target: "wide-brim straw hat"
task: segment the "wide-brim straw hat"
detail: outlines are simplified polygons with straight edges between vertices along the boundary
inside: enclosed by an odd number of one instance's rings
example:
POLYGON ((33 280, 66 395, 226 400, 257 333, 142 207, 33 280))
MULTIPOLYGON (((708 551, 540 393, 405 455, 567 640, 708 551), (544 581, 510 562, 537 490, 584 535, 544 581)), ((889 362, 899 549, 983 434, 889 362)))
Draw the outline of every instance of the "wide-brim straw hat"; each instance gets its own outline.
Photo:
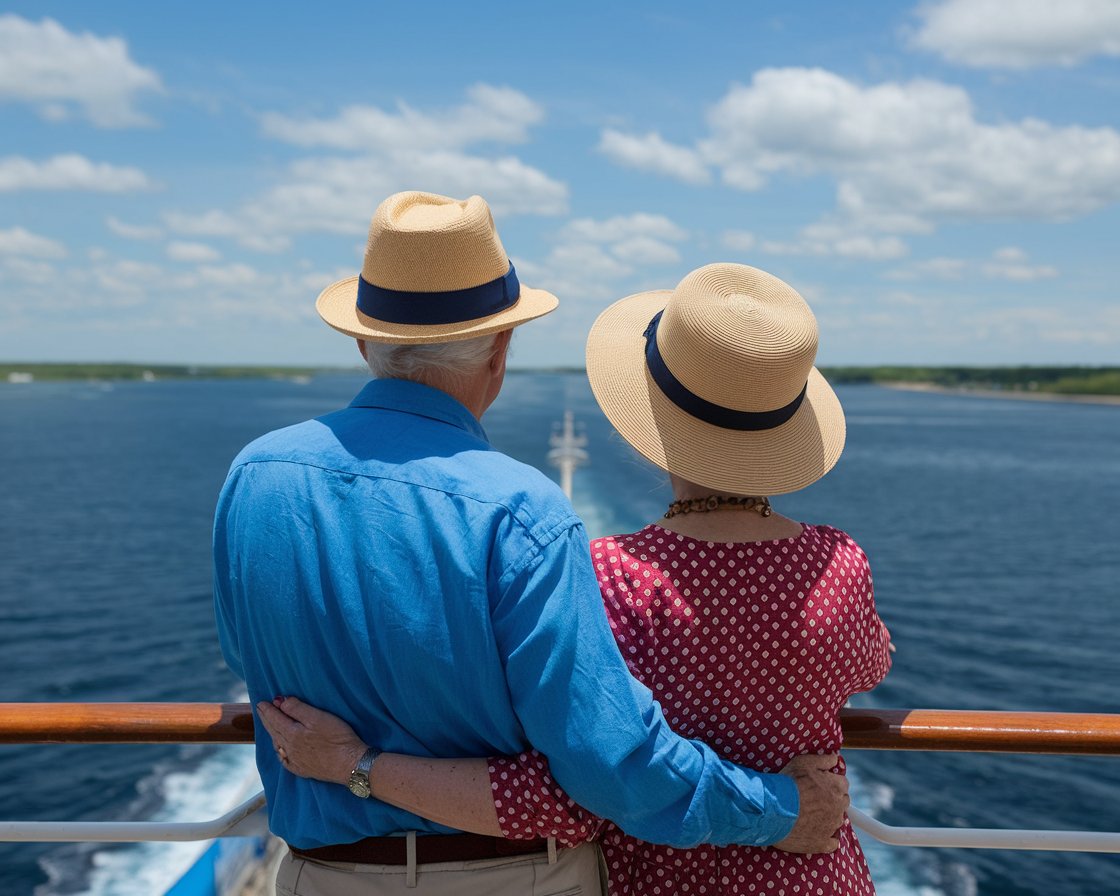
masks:
POLYGON ((385 199, 378 207, 371 222, 361 275, 341 280, 325 288, 315 303, 321 318, 334 329, 360 339, 388 343, 427 343, 457 341, 507 329, 553 311, 559 302, 553 294, 521 285, 499 238, 489 206, 479 195, 462 201, 425 192, 402 192, 385 199))
POLYGON ((845 419, 838 398, 814 365, 818 342, 817 322, 807 304, 791 286, 763 271, 741 264, 712 264, 691 272, 672 290, 638 293, 612 304, 594 322, 587 344, 587 370, 593 392, 606 416, 626 441, 656 465, 687 480, 715 490, 754 496, 781 494, 804 488, 825 475, 837 462, 845 442, 845 419))

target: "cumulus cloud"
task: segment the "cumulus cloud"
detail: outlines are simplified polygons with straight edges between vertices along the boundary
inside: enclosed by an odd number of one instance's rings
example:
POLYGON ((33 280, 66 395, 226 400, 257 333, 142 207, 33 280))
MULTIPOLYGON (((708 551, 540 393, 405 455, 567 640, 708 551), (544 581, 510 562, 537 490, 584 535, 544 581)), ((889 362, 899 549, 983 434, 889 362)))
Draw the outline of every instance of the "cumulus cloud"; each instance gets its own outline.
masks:
POLYGON ((162 228, 148 225, 134 225, 123 222, 113 216, 108 216, 105 221, 107 227, 112 233, 128 239, 143 240, 153 240, 162 238, 163 234, 162 228))
MULTIPOLYGON (((603 219, 583 218, 571 220, 558 231, 555 242, 543 262, 517 261, 518 272, 524 273, 526 281, 554 292, 576 307, 618 296, 627 281, 633 282, 648 273, 647 269, 679 263, 681 256, 675 245, 688 239, 688 232, 665 216, 646 213, 636 213, 603 219)), ((585 333, 585 323, 573 324, 573 332, 585 333)))
POLYGON ((392 193, 422 185, 425 189, 461 198, 476 193, 485 196, 497 217, 519 214, 558 215, 567 210, 568 186, 512 155, 493 152, 493 144, 518 143, 528 139, 528 128, 544 116, 539 106, 526 96, 510 88, 477 85, 469 89, 465 104, 440 112, 420 112, 400 103, 394 112, 370 107, 351 107, 329 119, 300 119, 274 114, 261 119, 265 134, 299 145, 348 151, 346 155, 317 155, 292 162, 280 183, 234 210, 211 210, 200 213, 170 212, 163 218, 169 229, 179 234, 230 238, 259 251, 280 251, 288 247, 292 235, 307 232, 364 234, 377 201, 392 193))
POLYGON ((907 266, 889 271, 883 276, 887 279, 915 281, 976 279, 977 275, 992 279, 998 279, 1019 282, 1030 282, 1058 277, 1059 270, 1050 264, 1033 264, 1024 250, 1018 247, 1005 247, 995 251, 987 260, 977 261, 959 258, 939 257, 917 261, 907 266))
POLYGON ((882 275, 887 279, 898 280, 959 280, 965 275, 969 263, 964 259, 939 256, 914 262, 905 267, 891 270, 882 275))
MULTIPOLYGON (((275 231, 282 223, 263 220, 255 220, 260 213, 251 205, 239 213, 231 213, 220 210, 212 210, 195 215, 177 212, 164 212, 163 219, 169 230, 176 233, 194 236, 222 237, 230 239, 251 250, 268 253, 277 253, 289 248, 291 240, 287 235, 275 231)), ((314 230, 309 221, 309 226, 294 229, 314 230)))
POLYGON ((511 88, 479 84, 467 89, 467 102, 451 109, 432 113, 421 112, 402 102, 397 103, 395 112, 388 112, 374 106, 349 106, 331 118, 300 118, 273 113, 261 116, 262 130, 266 135, 295 145, 372 152, 382 151, 407 152, 461 148, 478 142, 523 143, 528 139, 528 128, 542 120, 544 110, 527 96, 511 88))
POLYGON ((209 286, 215 285, 228 288, 237 288, 249 286, 255 283, 259 276, 257 270, 248 265, 240 263, 218 266, 207 266, 200 268, 198 272, 201 282, 209 286))
POLYGON ((107 192, 126 192, 151 189, 154 185, 143 171, 135 168, 115 166, 105 163, 96 163, 78 154, 64 154, 39 162, 22 157, 12 156, 0 158, 0 192, 27 190, 77 190, 107 192))
POLYGON ((1016 247, 1008 247, 995 251, 991 260, 984 265, 982 269, 986 277, 1009 280, 1019 282, 1027 282, 1058 277, 1059 271, 1051 265, 1034 265, 1029 263, 1027 253, 1016 247))
MULTIPOLYGON (((41 287, 57 285, 59 278, 55 266, 49 262, 23 256, 7 255, 0 249, 0 283, 4 282, 41 287)), ((21 296, 8 289, 0 291, 0 306, 7 315, 20 315, 27 312, 29 305, 22 303, 21 296)))
MULTIPOLYGON (((941 221, 990 218, 1065 219, 1088 213, 1120 199, 1120 134, 1115 129, 1056 126, 1036 119, 990 124, 978 120, 969 95, 959 87, 928 80, 864 86, 822 69, 789 68, 759 70, 749 85, 733 85, 708 114, 709 134, 694 147, 706 164, 718 170, 725 184, 745 191, 762 190, 774 176, 833 178, 836 184, 836 221, 851 232, 927 233, 941 221)), ((864 257, 894 257, 902 251, 898 243, 850 244, 847 253, 864 257)))
POLYGON ((710 174, 701 157, 695 150, 670 143, 654 131, 640 136, 630 135, 611 129, 603 131, 598 148, 602 153, 623 166, 665 175, 691 184, 704 184, 711 180, 710 174))
POLYGON ((126 42, 119 38, 70 32, 52 19, 33 22, 12 14, 0 15, 0 99, 35 104, 47 120, 57 121, 69 117, 74 106, 95 125, 103 127, 123 127, 147 124, 149 120, 134 107, 138 94, 163 90, 159 74, 132 61, 126 42))
POLYGON ((195 242, 171 241, 165 248, 167 256, 172 260, 191 263, 199 263, 216 261, 221 257, 220 253, 211 246, 195 242))
POLYGON ((1112 0, 978 0, 944 0, 918 8, 917 13, 922 22, 913 39, 914 46, 934 52, 953 62, 975 67, 1022 69, 1040 66, 1071 66, 1096 55, 1120 56, 1120 4, 1112 0))
POLYGON ((56 241, 30 232, 20 226, 0 231, 0 256, 12 256, 43 259, 53 259, 65 257, 67 252, 64 246, 56 241))
POLYGON ((788 255, 833 256, 878 261, 897 259, 907 255, 909 251, 907 244, 896 236, 871 235, 864 233, 855 233, 844 227, 828 224, 814 224, 803 229, 799 239, 793 242, 763 241, 760 245, 761 250, 771 254, 788 255))
POLYGON ((678 242, 687 238, 687 232, 664 216, 645 213, 635 213, 602 220, 587 218, 573 219, 562 228, 559 234, 561 240, 567 242, 615 243, 636 237, 641 237, 678 242))
POLYGON ((725 247, 737 252, 748 252, 755 248, 757 241, 756 235, 748 231, 732 230, 723 232, 721 239, 721 244, 725 247))

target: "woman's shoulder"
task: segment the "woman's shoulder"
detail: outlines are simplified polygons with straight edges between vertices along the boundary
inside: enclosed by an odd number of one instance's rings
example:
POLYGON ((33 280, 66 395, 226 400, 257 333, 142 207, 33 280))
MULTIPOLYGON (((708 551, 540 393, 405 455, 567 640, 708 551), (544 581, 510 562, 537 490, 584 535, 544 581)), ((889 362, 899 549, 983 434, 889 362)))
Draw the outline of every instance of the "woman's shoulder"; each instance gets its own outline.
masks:
POLYGON ((853 537, 844 530, 838 527, 826 524, 818 524, 802 523, 805 536, 830 543, 858 545, 853 537))
POLYGON ((803 524, 802 540, 810 543, 815 542, 823 548, 833 552, 852 554, 861 558, 865 558, 864 551, 852 536, 844 530, 834 526, 822 524, 803 524))

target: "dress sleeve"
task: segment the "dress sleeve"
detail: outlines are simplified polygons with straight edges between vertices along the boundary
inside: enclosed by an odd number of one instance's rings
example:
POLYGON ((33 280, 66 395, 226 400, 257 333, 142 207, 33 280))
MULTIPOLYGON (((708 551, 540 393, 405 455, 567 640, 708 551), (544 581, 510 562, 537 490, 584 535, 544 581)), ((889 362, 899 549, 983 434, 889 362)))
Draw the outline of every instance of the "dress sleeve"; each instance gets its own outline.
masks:
POLYGON ((603 820, 579 806, 563 790, 551 775, 547 759, 534 749, 513 757, 491 758, 489 772, 495 807, 503 834, 507 839, 530 839, 555 837, 561 846, 570 847, 595 839, 603 825, 603 820))
POLYGON ((554 778, 579 805, 618 824, 627 834, 655 843, 688 848, 702 843, 768 845, 783 839, 793 827, 799 806, 796 783, 788 776, 760 774, 725 761, 704 743, 679 737, 670 728, 650 690, 631 677, 609 628, 583 527, 573 518, 573 524, 508 561, 491 611, 496 641, 504 660, 511 699, 529 743, 548 758, 554 778))
POLYGON ((891 667, 890 644, 890 633, 877 612, 874 595, 874 587, 869 563, 865 554, 853 540, 850 545, 853 556, 851 563, 857 574, 854 584, 857 590, 855 608, 860 634, 857 644, 859 655, 855 659, 858 673, 853 684, 853 693, 871 690, 884 679, 891 667))

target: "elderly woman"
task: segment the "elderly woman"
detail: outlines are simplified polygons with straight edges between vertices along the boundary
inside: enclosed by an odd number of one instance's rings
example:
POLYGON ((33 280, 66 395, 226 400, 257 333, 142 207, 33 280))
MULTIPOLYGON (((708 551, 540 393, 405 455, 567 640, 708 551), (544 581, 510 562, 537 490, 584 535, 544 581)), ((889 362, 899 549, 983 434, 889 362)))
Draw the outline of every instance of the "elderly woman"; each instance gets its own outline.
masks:
MULTIPOLYGON (((596 400, 624 440, 669 474, 675 498, 663 517, 637 532, 599 539, 591 547, 606 611, 621 652, 634 676, 653 691, 675 731, 708 743, 729 759, 762 772, 778 772, 800 754, 834 754, 843 742, 837 713, 852 694, 874 687, 889 670, 889 637, 876 611, 868 562, 857 544, 838 528, 800 523, 772 511, 770 497, 805 488, 826 474, 838 460, 846 438, 843 411, 832 389, 816 369, 817 325, 809 308, 793 288, 763 271, 736 264, 714 264, 691 272, 674 290, 633 295, 609 307, 591 328, 586 365, 596 400)), ((851 823, 844 821, 834 851, 802 856, 770 847, 716 846, 676 849, 642 842, 576 806, 550 777, 545 757, 527 753, 487 760, 434 760, 381 754, 370 776, 375 796, 462 829, 515 838, 555 837, 564 845, 598 839, 609 869, 610 893, 795 893, 858 896, 875 892, 851 823)), ((287 767, 293 773, 343 783, 366 746, 344 722, 291 697, 257 707, 287 767)))

